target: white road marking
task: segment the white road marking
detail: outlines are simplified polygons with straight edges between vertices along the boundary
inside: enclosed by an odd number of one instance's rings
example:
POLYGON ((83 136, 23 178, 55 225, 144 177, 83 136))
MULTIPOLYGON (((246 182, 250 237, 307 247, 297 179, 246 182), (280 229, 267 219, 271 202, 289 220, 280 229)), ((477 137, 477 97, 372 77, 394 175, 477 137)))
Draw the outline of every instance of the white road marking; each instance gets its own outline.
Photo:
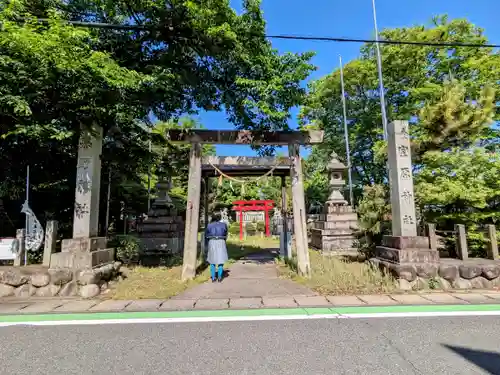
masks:
POLYGON ((102 325, 125 324, 149 324, 182 323, 232 322, 247 321, 268 321, 301 320, 330 319, 362 319, 385 318, 407 318, 430 317, 471 316, 500 316, 500 311, 448 311, 438 312, 414 312, 372 313, 343 314, 279 315, 264 315, 256 316, 196 317, 174 318, 145 318, 101 319, 77 320, 36 321, 0 322, 0 327, 25 326, 58 326, 81 325, 102 325))

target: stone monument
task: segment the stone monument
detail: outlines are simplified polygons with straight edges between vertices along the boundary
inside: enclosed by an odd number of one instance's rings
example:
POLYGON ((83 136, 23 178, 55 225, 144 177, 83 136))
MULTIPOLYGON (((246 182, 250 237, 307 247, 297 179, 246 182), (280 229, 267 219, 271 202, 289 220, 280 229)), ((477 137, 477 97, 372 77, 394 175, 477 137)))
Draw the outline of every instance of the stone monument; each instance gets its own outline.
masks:
POLYGON ((61 252, 51 254, 50 263, 50 268, 90 269, 100 265, 114 262, 114 249, 107 249, 107 238, 98 236, 98 226, 100 195, 101 159, 103 132, 102 127, 97 127, 91 130, 82 129, 79 141, 77 164, 73 228, 73 238, 62 240, 61 252))
POLYGON ((169 193, 172 185, 170 177, 161 170, 159 172, 159 180, 156 186, 158 196, 155 200, 147 217, 143 222, 138 225, 138 234, 145 249, 146 255, 169 255, 181 253, 184 245, 184 223, 182 217, 178 215, 169 193))
POLYGON ((221 220, 221 221, 225 223, 229 226, 230 225, 230 221, 227 207, 226 207, 220 210, 221 220))
POLYGON ((388 159, 391 190, 392 222, 392 235, 383 237, 382 246, 376 247, 376 262, 385 267, 390 269, 398 275, 404 273, 406 269, 427 267, 436 268, 440 258, 437 250, 431 249, 429 237, 417 236, 416 213, 415 208, 411 156, 408 121, 395 121, 388 125, 388 159))
POLYGON ((345 199, 341 191, 345 185, 343 174, 346 170, 346 166, 338 160, 338 157, 334 151, 331 156, 331 160, 327 167, 330 177, 330 194, 321 214, 317 215, 318 219, 312 223, 311 234, 311 245, 315 248, 322 250, 325 254, 334 255, 357 255, 358 251, 355 233, 358 227, 358 217, 354 210, 345 199))

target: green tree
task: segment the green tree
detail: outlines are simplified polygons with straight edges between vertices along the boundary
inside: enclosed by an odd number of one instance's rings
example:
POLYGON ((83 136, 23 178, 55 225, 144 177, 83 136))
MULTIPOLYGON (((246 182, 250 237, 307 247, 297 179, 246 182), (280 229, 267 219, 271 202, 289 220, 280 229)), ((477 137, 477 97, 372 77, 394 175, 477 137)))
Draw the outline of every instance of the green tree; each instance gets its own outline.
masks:
MULTIPOLYGON (((2 162, 0 191, 2 196, 19 204, 24 194, 26 167, 30 165, 33 207, 41 219, 57 217, 62 223, 61 228, 63 232, 71 218, 76 176, 76 153, 79 128, 84 127, 91 128, 95 123, 103 124, 106 134, 104 153, 105 165, 109 159, 108 154, 118 157, 119 148, 135 135, 140 136, 141 132, 133 120, 141 116, 141 104, 134 100, 134 92, 148 79, 144 75, 119 66, 105 53, 92 50, 89 44, 93 37, 88 31, 63 25, 54 19, 46 26, 29 22, 22 25, 7 21, 8 11, 0 15, 3 30, 0 34, 0 72, 2 79, 0 83, 0 124, 1 133, 0 154, 2 162)), ((129 158, 130 153, 121 153, 121 166, 132 169, 130 163, 141 164, 139 155, 129 158)), ((9 215, 19 220, 18 209, 9 215)))
MULTIPOLYGON (((176 118, 202 110, 227 111, 229 120, 237 127, 252 129, 286 129, 290 108, 301 103, 305 92, 300 83, 313 68, 309 62, 312 54, 295 54, 279 55, 265 38, 265 23, 258 1, 244 1, 244 13, 239 15, 224 1, 205 0, 198 2, 175 0, 167 5, 149 1, 51 0, 14 0, 0 4, 2 31, 0 38, 0 60, 2 80, 0 84, 1 178, 0 191, 8 207, 16 207, 22 199, 26 166, 31 165, 32 201, 36 212, 41 218, 54 217, 60 220, 63 228, 69 229, 72 215, 78 134, 81 128, 99 125, 104 128, 103 181, 111 174, 112 197, 111 208, 114 217, 119 216, 121 201, 128 201, 136 211, 143 210, 147 193, 143 181, 152 163, 170 164, 148 151, 150 116, 154 115, 161 120, 176 123, 176 118), (143 26, 146 30, 83 28, 66 25, 67 20, 143 26), (48 19, 48 23, 37 23, 37 17, 48 19)), ((179 175, 185 176, 185 158, 169 158, 180 165, 179 175)), ((174 189, 182 197, 184 188, 181 177, 174 189)))
MULTIPOLYGON (((410 128, 417 200, 422 221, 435 221, 449 229, 455 223, 467 223, 471 236, 478 236, 475 226, 494 221, 497 208, 496 182, 487 177, 489 170, 496 171, 494 158, 486 156, 498 151, 500 133, 494 123, 500 119, 498 105, 499 100, 498 79, 500 68, 500 53, 489 48, 452 47, 401 45, 384 45, 382 49, 383 73, 389 119, 410 119, 410 128), (474 189, 463 188, 474 184, 474 189), (472 166, 474 159, 479 165, 472 166)), ((372 186, 364 190, 358 209, 361 225, 375 240, 384 229, 384 212, 388 209, 386 177, 386 151, 382 136, 375 52, 373 44, 361 48, 361 56, 345 65, 344 74, 348 111, 348 126, 354 179, 358 193, 363 186, 372 186)), ((310 84, 307 102, 300 115, 302 125, 325 129, 327 143, 312 148, 310 176, 321 172, 332 150, 345 158, 344 134, 341 101, 340 72, 336 71, 310 84)), ((433 42, 457 42, 483 44, 488 43, 482 29, 465 20, 450 20, 442 16, 435 18, 430 26, 420 26, 384 30, 381 34, 385 39, 433 42)))
POLYGON ((432 151, 425 153, 422 163, 423 167, 415 177, 417 203, 425 221, 437 223, 441 228, 451 229, 454 224, 466 224, 469 240, 469 249, 473 255, 486 256, 485 247, 484 224, 498 224, 500 217, 500 182, 498 178, 500 171, 500 155, 496 152, 492 152, 482 147, 475 147, 468 149, 454 149, 448 152, 432 151))
MULTIPOLYGON (((491 89, 496 87, 500 69, 500 54, 490 48, 452 47, 401 45, 384 45, 382 49, 383 71, 387 109, 390 119, 412 119, 411 132, 415 145, 434 139, 446 139, 454 145, 452 137, 460 133, 459 139, 463 141, 473 130, 477 136, 485 137, 487 132, 491 142, 499 136, 483 119, 476 118, 478 113, 493 120, 499 120, 499 109, 491 104, 500 101, 500 93, 491 89), (435 108, 434 113, 421 114, 422 107, 435 105, 447 95, 464 107, 477 107, 462 119, 458 132, 445 127, 429 128, 426 124, 428 116, 442 115, 441 109, 435 108), (483 108, 471 105, 470 100, 479 100, 483 108), (465 129, 474 124, 480 124, 481 129, 465 129), (489 109, 493 109, 493 115, 487 113, 489 109)), ((375 45, 366 45, 361 50, 361 56, 347 64, 344 69, 344 77, 348 111, 348 125, 354 183, 360 188, 365 185, 384 182, 386 178, 385 161, 383 154, 382 133, 375 52, 375 45)), ((336 71, 310 84, 306 104, 302 107, 300 117, 302 125, 312 125, 325 130, 327 139, 324 145, 313 147, 312 154, 327 159, 331 150, 335 150, 345 161, 345 151, 340 79, 340 71, 336 71)), ((465 20, 449 20, 444 16, 434 18, 431 25, 406 28, 386 29, 381 32, 381 37, 387 39, 432 42, 456 42, 486 44, 487 40, 482 29, 465 20)), ((416 158, 426 151, 426 147, 413 151, 416 158)), ((455 113, 445 115, 456 121, 455 113)), ((465 108, 455 108, 463 114, 465 108)), ((443 125, 450 125, 450 121, 443 121, 443 125)))

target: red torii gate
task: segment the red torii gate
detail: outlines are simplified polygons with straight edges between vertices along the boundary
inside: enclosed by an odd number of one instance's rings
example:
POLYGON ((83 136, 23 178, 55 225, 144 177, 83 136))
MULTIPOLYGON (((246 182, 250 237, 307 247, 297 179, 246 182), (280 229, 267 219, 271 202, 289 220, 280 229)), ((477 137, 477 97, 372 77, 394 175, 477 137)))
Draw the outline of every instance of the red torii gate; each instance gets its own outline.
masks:
POLYGON ((250 200, 248 201, 241 200, 237 201, 234 201, 232 210, 239 212, 240 236, 240 240, 243 240, 243 211, 265 211, 265 225, 266 237, 270 237, 270 229, 269 210, 273 209, 274 201, 272 200, 250 200))

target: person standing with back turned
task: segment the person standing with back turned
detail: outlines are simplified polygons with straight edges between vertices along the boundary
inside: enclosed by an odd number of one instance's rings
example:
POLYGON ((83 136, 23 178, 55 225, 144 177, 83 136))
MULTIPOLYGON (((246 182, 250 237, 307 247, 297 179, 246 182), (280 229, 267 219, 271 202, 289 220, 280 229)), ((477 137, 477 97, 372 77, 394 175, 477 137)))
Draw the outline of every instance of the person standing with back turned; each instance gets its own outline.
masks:
POLYGON ((221 282, 223 278, 223 265, 228 260, 228 256, 226 242, 228 231, 227 224, 221 221, 221 216, 216 212, 212 217, 212 221, 207 227, 205 233, 205 237, 208 243, 208 251, 207 260, 210 265, 211 276, 212 282, 221 282), (216 268, 218 265, 217 276, 216 275, 216 268))

